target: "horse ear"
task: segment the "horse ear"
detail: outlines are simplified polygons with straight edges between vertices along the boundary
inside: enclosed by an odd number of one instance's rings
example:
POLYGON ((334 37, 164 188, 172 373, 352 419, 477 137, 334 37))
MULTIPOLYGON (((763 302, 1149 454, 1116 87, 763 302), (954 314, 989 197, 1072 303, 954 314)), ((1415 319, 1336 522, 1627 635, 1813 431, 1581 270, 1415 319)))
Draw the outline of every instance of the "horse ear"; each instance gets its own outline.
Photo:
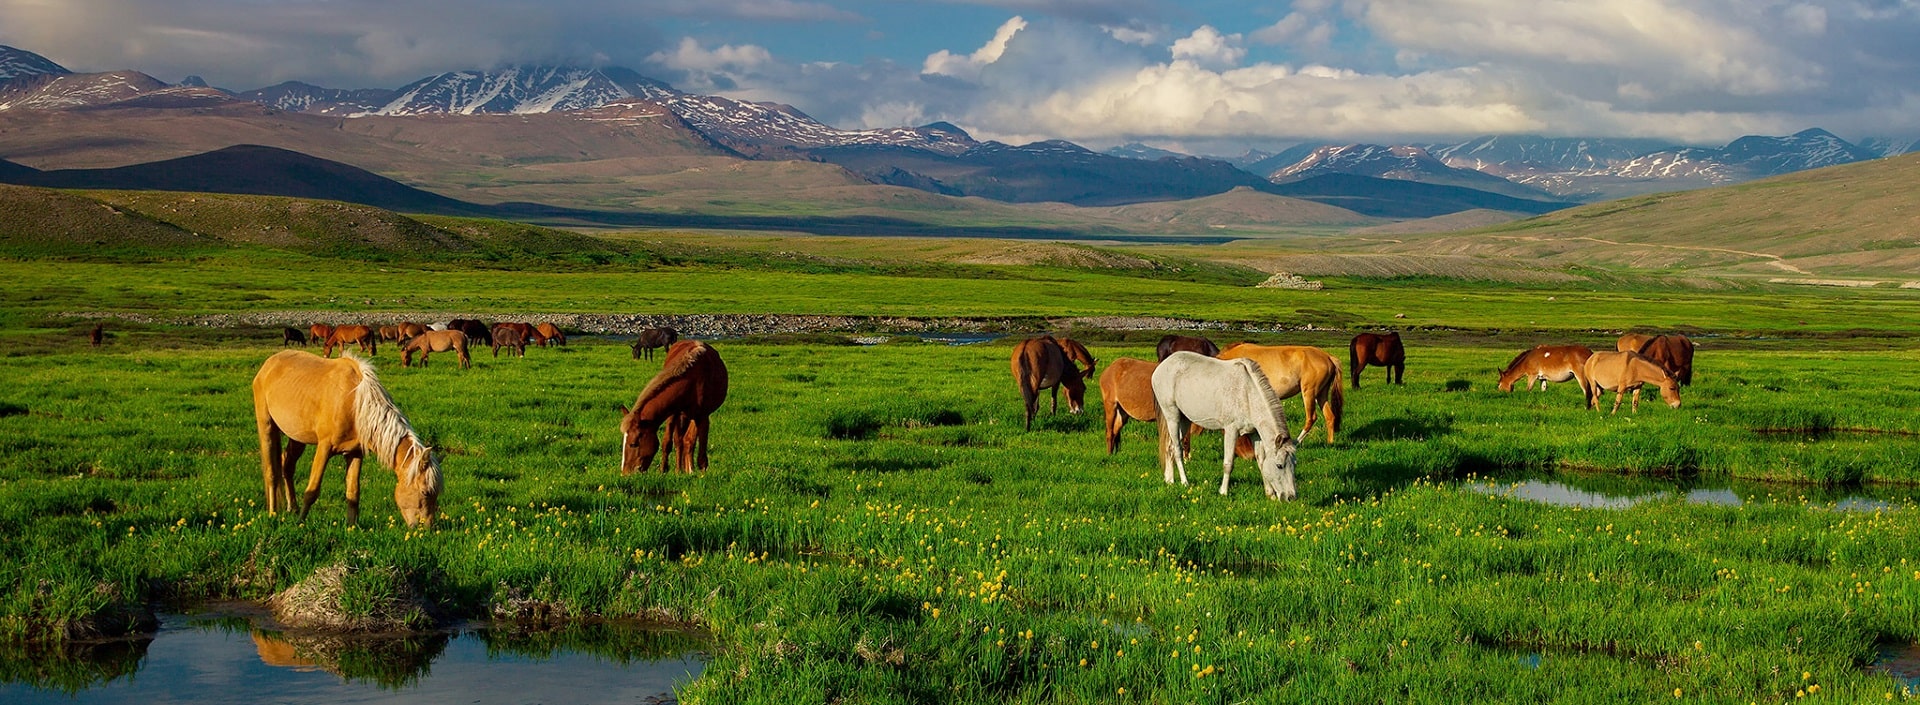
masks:
POLYGON ((629 408, 625 405, 620 403, 616 403, 613 407, 617 410, 624 416, 630 412, 629 408))

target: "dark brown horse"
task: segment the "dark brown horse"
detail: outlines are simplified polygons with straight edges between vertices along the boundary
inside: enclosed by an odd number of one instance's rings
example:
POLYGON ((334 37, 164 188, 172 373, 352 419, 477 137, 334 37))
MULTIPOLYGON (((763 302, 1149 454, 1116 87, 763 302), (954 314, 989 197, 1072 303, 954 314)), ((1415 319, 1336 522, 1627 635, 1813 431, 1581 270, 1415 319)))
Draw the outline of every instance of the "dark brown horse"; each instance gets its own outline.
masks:
POLYGON ((336 345, 344 351, 347 345, 356 345, 369 356, 377 354, 377 337, 372 329, 364 325, 343 325, 334 328, 326 340, 323 356, 330 358, 336 345))
POLYGON ((1157 360, 1163 360, 1174 352, 1179 351, 1188 351, 1211 357, 1217 357, 1220 350, 1214 342, 1205 337, 1168 334, 1161 338, 1156 348, 1157 360))
POLYGON ((679 335, 676 330, 670 327, 656 327, 641 331, 631 346, 633 360, 646 359, 651 360, 653 356, 653 350, 657 348, 666 348, 678 341, 679 335))
POLYGON ((97 323, 89 332, 88 336, 91 347, 99 347, 103 344, 104 338, 104 323, 97 323))
POLYGON ((472 319, 452 319, 447 326, 447 330, 458 330, 466 334, 471 342, 489 345, 493 345, 492 331, 490 327, 481 321, 472 319))
POLYGON ((1692 360, 1695 346, 1690 339, 1681 334, 1666 334, 1653 337, 1642 344, 1636 351, 1642 356, 1658 365, 1664 370, 1681 386, 1689 386, 1692 380, 1692 360))
POLYGON ((494 329, 491 339, 494 357, 498 358, 501 349, 506 348, 512 354, 520 357, 524 357, 526 345, 525 341, 517 330, 507 327, 494 329))
POLYGON ((305 334, 301 331, 295 328, 289 327, 283 327, 283 347, 290 345, 297 345, 304 347, 308 344, 308 340, 305 334))
POLYGON ((1081 414, 1085 389, 1084 378, 1078 368, 1069 358, 1059 341, 1048 334, 1025 340, 1015 346, 1011 359, 1011 369, 1024 400, 1026 429, 1031 431, 1031 423, 1037 412, 1037 399, 1041 390, 1052 390, 1053 412, 1058 412, 1058 389, 1064 386, 1068 392, 1070 413, 1081 414))
POLYGON ((527 344, 533 344, 537 342, 536 331, 533 325, 519 322, 501 322, 494 325, 493 328, 496 332, 503 327, 511 328, 519 333, 523 341, 527 344))
POLYGON ((1360 386, 1362 370, 1368 365, 1385 367, 1387 371, 1387 382, 1395 384, 1404 384, 1405 353, 1403 344, 1397 331, 1383 334, 1363 333, 1355 336, 1350 343, 1350 371, 1352 388, 1357 390, 1360 386))
POLYGON ((542 347, 547 347, 549 342, 562 346, 566 346, 566 338, 563 332, 554 324, 547 322, 541 322, 534 327, 533 341, 542 347))
POLYGON ((1056 339, 1062 350, 1079 371, 1082 380, 1092 379, 1096 371, 1097 361, 1087 348, 1082 344, 1070 338, 1063 337, 1056 339))
MULTIPOLYGON (((622 407, 621 429, 623 438, 621 472, 628 474, 647 468, 660 448, 659 431, 663 424, 668 426, 668 444, 679 448, 679 468, 686 473, 708 468, 708 442, 711 414, 723 404, 727 394, 728 374, 718 352, 705 342, 681 341, 669 347, 662 369, 644 388, 631 408, 622 407)), ((662 470, 666 471, 673 449, 662 456, 662 470)))

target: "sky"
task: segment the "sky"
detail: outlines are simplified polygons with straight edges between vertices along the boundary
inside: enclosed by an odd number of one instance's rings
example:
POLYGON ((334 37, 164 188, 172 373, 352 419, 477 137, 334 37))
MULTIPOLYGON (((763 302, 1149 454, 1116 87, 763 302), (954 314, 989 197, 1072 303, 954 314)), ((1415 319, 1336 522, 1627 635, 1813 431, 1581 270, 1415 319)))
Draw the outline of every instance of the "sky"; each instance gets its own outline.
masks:
POLYGON ((217 86, 243 91, 293 79, 337 88, 396 87, 434 73, 531 62, 626 66, 690 91, 790 104, 829 124, 847 129, 952 122, 980 137, 1013 143, 1063 138, 1098 148, 1133 141, 1194 153, 1225 154, 1304 141, 1412 142, 1498 134, 1655 138, 1712 146, 1746 134, 1785 134, 1820 126, 1850 139, 1920 135, 1920 0, 1075 0, 155 0, 0 0, 0 43, 37 52, 75 71, 138 69, 170 82, 198 74, 217 86))

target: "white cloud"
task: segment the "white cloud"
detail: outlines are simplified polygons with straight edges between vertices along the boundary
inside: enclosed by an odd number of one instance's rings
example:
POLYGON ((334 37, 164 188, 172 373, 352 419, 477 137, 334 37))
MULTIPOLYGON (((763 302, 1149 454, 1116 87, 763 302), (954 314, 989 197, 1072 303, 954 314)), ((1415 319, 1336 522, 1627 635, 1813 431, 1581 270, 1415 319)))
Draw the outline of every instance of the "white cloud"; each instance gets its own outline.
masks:
POLYGON ((1248 52, 1242 45, 1242 36, 1238 34, 1225 35, 1210 25, 1203 25, 1187 37, 1174 41, 1169 50, 1175 61, 1190 61, 1204 67, 1217 69, 1228 68, 1238 65, 1248 52))
POLYGON ((999 60, 1014 36, 1027 27, 1027 23, 1021 16, 1014 16, 999 26, 994 35, 984 46, 967 55, 956 55, 946 50, 940 50, 926 57, 921 73, 947 76, 969 80, 977 80, 983 68, 999 60))
POLYGON ((683 71, 700 72, 742 72, 755 70, 772 62, 773 58, 765 48, 754 45, 723 45, 709 50, 690 37, 683 37, 679 44, 670 51, 657 52, 647 58, 648 62, 683 71))

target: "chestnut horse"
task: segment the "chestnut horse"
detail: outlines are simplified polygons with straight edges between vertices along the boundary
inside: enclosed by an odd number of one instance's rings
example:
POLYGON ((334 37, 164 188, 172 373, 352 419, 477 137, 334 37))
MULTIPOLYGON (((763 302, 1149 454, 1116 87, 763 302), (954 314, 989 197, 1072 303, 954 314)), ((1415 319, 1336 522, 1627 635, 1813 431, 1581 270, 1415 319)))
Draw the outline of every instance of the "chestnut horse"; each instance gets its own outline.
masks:
POLYGON ((1352 389, 1359 389, 1363 369, 1369 365, 1386 367, 1387 381, 1394 384, 1404 384, 1405 350, 1398 332, 1389 332, 1384 334, 1364 333, 1355 336, 1350 343, 1350 369, 1352 389))
POLYGON ((1057 341, 1063 352, 1079 371, 1081 380, 1092 379, 1096 371, 1097 361, 1087 348, 1079 342, 1067 337, 1059 337, 1057 341))
POLYGON ((558 327, 548 322, 541 322, 534 327, 533 341, 542 347, 547 347, 549 340, 560 346, 566 346, 566 337, 558 327))
POLYGON ((1305 420, 1296 442, 1302 442, 1316 420, 1316 406, 1326 417, 1327 442, 1333 443, 1343 415, 1344 394, 1339 385, 1341 375, 1336 358, 1318 348, 1309 346, 1263 346, 1238 342, 1219 353, 1219 359, 1249 359, 1258 363, 1274 393, 1283 399, 1299 395, 1303 400, 1305 420))
POLYGON ((298 329, 290 327, 283 327, 283 348, 287 345, 295 344, 305 348, 308 343, 308 339, 306 335, 298 329))
POLYGON ((669 347, 662 369, 642 390, 631 408, 622 406, 621 432, 623 437, 621 473, 628 474, 647 468, 660 448, 658 433, 663 422, 668 426, 668 450, 663 454, 661 465, 664 472, 676 445, 680 454, 679 468, 686 473, 708 468, 708 442, 711 414, 725 402, 728 384, 727 370, 718 352, 705 342, 687 340, 669 347))
POLYGON ((1172 353, 1178 351, 1187 351, 1215 358, 1219 353, 1219 348, 1214 342, 1204 337, 1169 334, 1162 337, 1156 347, 1157 360, 1164 360, 1172 353))
POLYGON ((422 367, 427 366, 429 357, 432 352, 445 352, 450 350, 457 352, 461 369, 469 369, 471 364, 468 348, 468 340, 464 332, 453 330, 433 331, 416 335, 408 339, 401 349, 403 367, 411 367, 412 356, 416 351, 421 353, 422 367))
POLYGON ((378 327, 378 335, 380 340, 396 342, 403 338, 400 334, 398 325, 386 325, 378 327))
POLYGON ((1042 390, 1052 390, 1053 412, 1058 413, 1058 389, 1063 386, 1068 390, 1069 409, 1072 414, 1082 413, 1085 388, 1083 373, 1069 358, 1060 342, 1050 335, 1043 335, 1025 340, 1015 345, 1010 362, 1011 370, 1024 401, 1026 430, 1031 430, 1032 421, 1037 412, 1037 397, 1042 390))
POLYGON ((531 324, 516 322, 502 322, 494 325, 493 330, 497 331, 503 327, 511 328, 519 333, 525 344, 533 344, 537 342, 537 332, 531 324))
POLYGON ((308 338, 312 343, 324 345, 326 341, 330 338, 334 330, 334 326, 318 323, 309 326, 308 331, 308 338))
POLYGON ((1123 357, 1112 360, 1105 372, 1100 375, 1099 385, 1103 407, 1106 432, 1107 451, 1110 456, 1118 452, 1121 431, 1127 420, 1154 421, 1158 419, 1158 410, 1152 389, 1151 376, 1158 363, 1123 357))
POLYGON ((506 348, 513 354, 520 357, 524 357, 526 345, 525 341, 517 330, 509 327, 503 327, 495 329, 491 337, 494 356, 497 360, 501 349, 506 348))
POLYGON ((1577 345, 1538 345, 1519 354, 1499 373, 1498 387, 1501 392, 1511 392, 1515 382, 1525 379, 1528 390, 1534 390, 1535 380, 1539 381, 1539 391, 1545 391, 1549 382, 1577 381, 1584 391, 1587 385, 1584 366, 1593 353, 1588 347, 1577 345))
POLYGON ((1620 352, 1636 352, 1655 336, 1641 333, 1628 333, 1620 336, 1616 342, 1616 350, 1620 352))
POLYGON ((377 355, 377 338, 373 330, 363 325, 343 325, 334 328, 325 341, 324 356, 330 358, 336 345, 344 352, 349 344, 356 345, 368 355, 377 355))
POLYGON ((395 501, 407 526, 429 527, 435 515, 442 482, 439 465, 380 383, 371 365, 345 350, 341 359, 327 359, 302 351, 285 350, 270 356, 253 379, 252 387, 268 512, 293 511, 292 472, 307 447, 314 446, 316 455, 299 512, 303 521, 319 495, 324 469, 332 455, 347 457, 347 518, 350 525, 358 522, 360 469, 363 457, 370 453, 396 472, 395 501))
POLYGON ((446 330, 458 330, 467 334, 469 341, 487 345, 493 344, 492 329, 483 322, 472 319, 452 319, 446 326, 446 330))
POLYGON ((1639 354, 1660 366, 1682 386, 1690 386, 1692 379, 1692 360, 1695 346, 1690 339, 1683 335, 1675 334, 1666 334, 1653 337, 1636 349, 1639 354))
POLYGON ((1617 413, 1625 391, 1632 391, 1632 409, 1637 414, 1637 404, 1642 384, 1653 383, 1660 387, 1663 400, 1672 408, 1679 408, 1681 404, 1677 381, 1660 366, 1636 352, 1597 352, 1589 358, 1585 366, 1585 385, 1588 407, 1597 411, 1599 402, 1605 391, 1615 391, 1616 397, 1611 413, 1617 413))
POLYGON ((635 341, 631 344, 632 358, 636 360, 646 359, 651 360, 653 356, 653 349, 669 347, 678 341, 679 335, 676 330, 670 327, 657 327, 647 329, 640 332, 635 341))
POLYGON ((403 342, 417 336, 424 334, 430 330, 428 326, 412 322, 404 321, 397 325, 397 340, 403 342))

